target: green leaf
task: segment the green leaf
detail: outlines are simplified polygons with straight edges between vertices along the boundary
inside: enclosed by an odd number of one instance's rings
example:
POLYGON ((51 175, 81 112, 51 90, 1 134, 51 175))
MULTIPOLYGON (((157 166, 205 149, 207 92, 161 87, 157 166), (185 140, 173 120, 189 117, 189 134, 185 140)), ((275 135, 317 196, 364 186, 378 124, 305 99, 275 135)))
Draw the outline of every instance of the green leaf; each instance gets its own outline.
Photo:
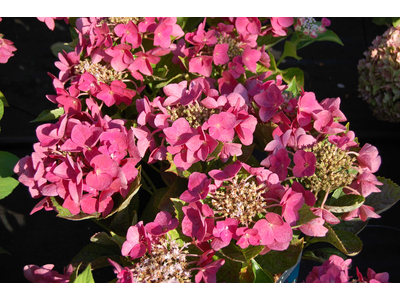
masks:
POLYGON ((394 27, 398 27, 400 24, 400 18, 398 17, 393 17, 391 18, 392 24, 394 27))
POLYGON ((310 209, 310 207, 306 204, 304 203, 302 207, 298 210, 300 218, 296 223, 296 225, 299 225, 306 224, 312 220, 316 218, 318 218, 310 209))
POLYGON ((386 25, 390 25, 392 22, 392 17, 373 17, 372 22, 377 25, 379 26, 386 25))
POLYGON ((254 277, 254 283, 274 283, 274 279, 270 273, 266 270, 265 270, 253 259, 251 259, 252 271, 253 269, 254 277))
POLYGON ((10 253, 0 246, 0 254, 5 254, 12 255, 10 253))
POLYGON ((264 246, 253 246, 249 245, 247 248, 243 249, 239 248, 243 253, 244 256, 247 262, 251 261, 254 258, 259 255, 259 254, 264 248, 264 246))
POLYGON ((343 187, 339 187, 341 188, 338 188, 333 192, 331 197, 335 199, 337 199, 342 196, 346 195, 343 191, 343 187))
POLYGON ((19 183, 17 180, 11 177, 8 177, 4 178, 0 178, 0 200, 8 196, 15 188, 19 183))
POLYGON ((342 253, 342 252, 335 248, 317 248, 319 249, 308 250, 304 251, 302 255, 302 259, 306 259, 313 260, 318 262, 323 263, 327 260, 328 260, 331 255, 336 255, 341 257, 346 260, 347 256, 342 253))
POLYGON ((335 231, 337 230, 341 230, 350 232, 354 234, 359 234, 367 225, 369 221, 368 219, 366 222, 364 222, 358 218, 353 219, 348 221, 342 221, 338 224, 332 225, 332 227, 335 231))
POLYGON ((164 87, 170 83, 174 80, 178 78, 182 78, 182 74, 178 74, 166 81, 164 81, 160 83, 155 86, 155 89, 159 89, 164 87))
POLYGON ((68 43, 59 42, 52 44, 50 48, 52 52, 55 57, 58 57, 58 53, 61 53, 63 49, 66 53, 68 53, 74 51, 74 48, 69 45, 68 43))
POLYGON ((13 170, 15 165, 16 165, 19 160, 19 158, 13 154, 5 151, 0 151, 0 177, 7 177, 11 176, 15 174, 13 170))
MULTIPOLYGON (((242 263, 230 260, 231 259, 225 259, 225 263, 221 266, 216 275, 217 279, 217 282, 221 282, 238 283, 240 282, 240 277, 242 267, 242 263)), ((214 258, 218 259, 221 258, 225 258, 222 256, 218 256, 218 252, 214 257, 214 258)))
POLYGON ((300 90, 304 87, 304 75, 303 71, 299 68, 289 68, 287 69, 282 71, 282 76, 284 81, 289 84, 293 79, 295 76, 296 78, 297 89, 300 90))
POLYGON ((91 265, 89 264, 83 272, 77 276, 73 283, 95 283, 92 273, 91 269, 91 265))
POLYGON ((191 32, 193 29, 198 27, 198 25, 205 19, 202 17, 178 17, 177 20, 177 24, 186 32, 191 32))
POLYGON ((107 245, 96 243, 90 243, 81 249, 70 262, 74 264, 81 262, 85 264, 91 264, 93 269, 109 266, 108 259, 109 258, 113 260, 120 260, 121 253, 121 249, 117 243, 107 245))
POLYGON ((330 205, 324 204, 324 208, 333 213, 346 213, 354 210, 358 208, 364 204, 365 199, 363 196, 359 195, 346 195, 336 199, 334 198, 329 199, 327 202, 330 205))
POLYGON ((4 114, 4 107, 3 98, 5 99, 2 93, 0 91, 0 120, 1 120, 4 114))
POLYGON ((293 76, 292 80, 288 83, 288 87, 285 91, 291 92, 293 96, 293 97, 297 97, 300 93, 301 90, 299 90, 296 78, 296 76, 293 76))
POLYGON ((341 230, 335 230, 327 224, 324 225, 328 230, 327 234, 323 237, 315 237, 310 240, 308 244, 312 244, 318 242, 326 242, 331 244, 339 250, 348 256, 354 256, 358 254, 362 249, 362 242, 356 234, 347 231, 341 230))
POLYGON ((158 210, 162 210, 167 211, 171 213, 174 213, 175 209, 174 210, 172 199, 175 198, 179 198, 180 195, 186 190, 187 190, 187 186, 188 182, 186 178, 176 177, 175 181, 174 182, 168 190, 168 191, 164 193, 164 194, 157 205, 158 210))
POLYGON ((9 107, 8 101, 7 100, 2 92, 0 90, 0 102, 2 102, 4 107, 9 107))
POLYGON ((287 38, 286 36, 273 37, 271 34, 266 34, 268 35, 260 36, 258 37, 257 42, 258 45, 261 46, 265 45, 265 48, 266 50, 272 47, 281 41, 287 38))
POLYGON ((302 58, 297 55, 297 49, 296 44, 290 41, 286 41, 284 47, 284 51, 281 58, 280 57, 280 62, 283 58, 288 57, 292 57, 298 59, 296 60, 300 60, 302 58))
POLYGON ((317 38, 312 38, 309 36, 303 36, 300 38, 300 42, 298 42, 297 46, 297 50, 298 50, 307 46, 314 42, 319 41, 330 41, 335 42, 343 46, 343 44, 339 37, 333 32, 330 30, 326 30, 324 33, 320 34, 319 34, 317 38))
POLYGON ((389 179, 384 178, 378 176, 377 179, 384 184, 377 187, 382 191, 379 193, 373 193, 368 196, 365 201, 365 205, 371 206, 375 209, 375 213, 380 214, 388 209, 394 205, 400 198, 400 187, 389 179))
POLYGON ((39 116, 35 119, 31 121, 30 122, 30 123, 37 122, 41 122, 52 121, 57 119, 62 115, 65 113, 63 107, 61 107, 56 109, 50 110, 46 110, 39 114, 39 116))
POLYGON ((232 242, 229 245, 219 250, 220 253, 226 258, 230 259, 230 260, 242 263, 246 263, 246 258, 243 253, 242 249, 236 245, 232 242))
POLYGON ((273 71, 277 70, 277 65, 275 59, 275 58, 272 53, 268 50, 267 52, 270 58, 270 65, 269 69, 273 71))
POLYGON ((271 274, 279 274, 292 267, 297 263, 298 259, 301 254, 303 247, 303 243, 300 243, 296 245, 289 245, 288 249, 284 251, 278 251, 272 250, 265 254, 257 256, 255 259, 263 269, 267 270, 271 274))
POLYGON ((109 235, 105 232, 99 232, 92 236, 90 239, 91 242, 108 247, 114 247, 116 243, 120 248, 122 248, 122 244, 126 241, 126 238, 118 235, 111 231, 111 233, 110 231, 111 236, 109 235))

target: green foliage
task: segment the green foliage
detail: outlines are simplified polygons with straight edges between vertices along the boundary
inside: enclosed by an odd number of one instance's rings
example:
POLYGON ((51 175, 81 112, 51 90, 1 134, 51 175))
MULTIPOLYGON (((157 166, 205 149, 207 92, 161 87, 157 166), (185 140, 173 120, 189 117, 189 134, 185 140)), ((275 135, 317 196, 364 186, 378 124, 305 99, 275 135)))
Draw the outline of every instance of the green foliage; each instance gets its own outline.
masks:
POLYGON ((18 157, 8 152, 0 151, 0 200, 8 196, 18 186, 19 182, 11 176, 14 174, 13 169, 19 159, 18 157))
POLYGON ((56 42, 58 43, 53 44, 50 48, 52 52, 55 57, 58 57, 58 53, 61 53, 63 50, 68 53, 74 51, 74 49, 70 44, 61 42, 56 42))
POLYGON ((189 32, 198 27, 198 25, 205 19, 201 17, 178 17, 177 20, 177 24, 181 26, 182 30, 186 31, 184 32, 189 32))
POLYGON ((116 242, 115 245, 107 244, 100 244, 100 242, 94 242, 96 243, 91 243, 83 247, 76 255, 71 261, 73 265, 81 262, 85 264, 91 264, 92 268, 96 269, 104 267, 109 266, 108 258, 118 262, 120 259, 121 253, 121 249, 116 242))
POLYGON ((5 254, 12 255, 10 253, 0 246, 0 254, 5 254))
POLYGON ((394 27, 398 27, 396 26, 400 25, 400 18, 398 17, 373 17, 373 18, 372 22, 377 25, 380 26, 386 25, 387 26, 393 25, 394 27))
POLYGON ((0 92, 0 120, 1 120, 4 114, 4 104, 6 100, 6 99, 1 91, 0 92))
POLYGON ((254 277, 254 283, 274 283, 274 279, 270 273, 259 265, 256 260, 252 259, 251 258, 252 271, 253 269, 254 277))
POLYGON ((355 234, 348 231, 340 230, 335 230, 327 224, 324 225, 328 230, 327 234, 323 237, 315 237, 310 240, 308 244, 312 244, 318 242, 326 242, 331 244, 343 253, 348 256, 354 256, 358 254, 362 249, 362 243, 359 237, 355 234))
POLYGON ((39 114, 39 116, 35 119, 31 121, 31 123, 36 122, 44 122, 56 120, 61 116, 64 114, 64 109, 63 107, 59 107, 59 108, 51 110, 46 110, 39 114))
POLYGON ((377 179, 384 184, 377 187, 382 191, 379 193, 373 193, 366 198, 365 203, 366 205, 371 206, 375 209, 375 213, 380 214, 387 210, 395 204, 400 198, 400 187, 395 183, 392 180, 377 176, 377 179))
POLYGON ((358 208, 364 204, 365 199, 363 196, 359 195, 346 195, 338 198, 337 199, 333 198, 329 199, 325 205, 324 204, 324 208, 333 213, 346 213, 354 210, 358 208))
POLYGON ((91 269, 91 265, 89 264, 83 272, 77 276, 73 283, 95 283, 92 273, 91 269))
POLYGON ((307 259, 316 261, 321 263, 321 264, 327 260, 328 260, 331 255, 336 255, 341 257, 346 260, 347 256, 337 249, 332 247, 328 247, 330 248, 319 248, 311 250, 307 250, 303 252, 302 257, 302 259, 307 259))
POLYGON ((14 175, 14 171, 13 170, 15 165, 16 165, 19 160, 19 158, 13 154, 8 152, 2 151, 0 151, 0 167, 1 165, 0 172, 0 177, 8 177, 14 175))
POLYGON ((271 274, 279 274, 292 267, 296 264, 298 259, 301 254, 304 244, 300 243, 296 245, 289 245, 288 249, 284 251, 278 251, 272 250, 265 254, 257 256, 255 259, 260 266, 271 274))
POLYGON ((296 31, 291 38, 291 42, 295 43, 297 47, 297 51, 298 50, 307 46, 313 43, 313 42, 322 41, 328 41, 337 43, 343 46, 343 42, 341 40, 334 32, 330 30, 326 30, 325 32, 320 34, 315 38, 313 38, 307 35, 307 36, 302 35, 301 38, 296 31))
POLYGON ((15 179, 11 177, 8 177, 4 178, 0 178, 0 200, 8 196, 14 190, 17 185, 18 187, 19 182, 15 179))

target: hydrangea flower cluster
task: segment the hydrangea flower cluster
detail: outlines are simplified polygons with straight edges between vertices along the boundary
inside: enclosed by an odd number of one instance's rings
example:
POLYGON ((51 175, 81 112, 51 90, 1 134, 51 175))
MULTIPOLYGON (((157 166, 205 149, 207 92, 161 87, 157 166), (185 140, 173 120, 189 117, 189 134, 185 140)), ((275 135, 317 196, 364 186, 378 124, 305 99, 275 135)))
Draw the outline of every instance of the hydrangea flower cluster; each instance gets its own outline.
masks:
MULTIPOLYGON (((242 85, 227 89, 222 96, 207 79, 199 78, 188 83, 184 81, 167 85, 164 89, 165 97, 159 96, 151 101, 147 97, 137 100, 136 104, 139 114, 137 122, 139 126, 133 130, 143 152, 149 149, 149 163, 153 163, 158 160, 166 160, 169 153, 173 158, 173 162, 179 170, 187 170, 196 162, 210 160, 215 149, 220 146, 221 150, 218 154, 219 158, 225 162, 232 156, 242 154, 241 146, 253 144, 253 135, 257 122, 257 118, 249 114, 249 105, 247 91, 242 85), (156 138, 162 142, 158 145, 156 142, 156 138)), ((225 81, 221 80, 219 85, 222 90, 225 81)))
MULTIPOLYGON (((379 218, 372 207, 363 204, 343 214, 332 214, 333 209, 327 204, 328 196, 336 189, 341 188, 345 194, 353 194, 366 197, 373 192, 381 192, 377 186, 382 185, 373 174, 380 167, 381 159, 376 148, 368 143, 359 149, 354 133, 339 123, 347 120, 340 110, 340 98, 325 99, 319 103, 312 92, 305 92, 296 99, 289 97, 284 93, 287 86, 275 84, 271 81, 255 91, 248 91, 239 83, 235 88, 240 87, 254 110, 249 110, 257 117, 259 129, 274 128, 269 141, 264 148, 267 157, 260 162, 261 167, 253 167, 240 161, 242 153, 235 153, 234 157, 239 159, 221 169, 213 169, 207 173, 192 172, 188 179, 188 189, 180 195, 179 199, 189 204, 190 210, 198 209, 194 204, 207 205, 208 217, 217 220, 215 226, 212 222, 192 221, 191 225, 197 231, 186 231, 182 228, 184 234, 198 239, 198 229, 202 232, 212 232, 211 241, 212 248, 217 251, 229 245, 233 238, 241 248, 260 245, 264 246, 263 254, 271 250, 286 250, 293 236, 293 230, 296 229, 309 236, 324 236, 328 231, 324 223, 337 224, 342 220, 350 220, 358 216, 364 221, 368 218, 379 218), (303 214, 308 209, 315 217, 306 222, 300 220, 300 208, 303 214)), ((247 131, 246 136, 250 135, 253 131, 247 131)))
POLYGON ((357 267, 357 275, 358 279, 351 279, 348 274, 348 271, 352 261, 350 258, 345 260, 341 257, 336 255, 332 255, 329 259, 324 262, 321 266, 314 267, 312 271, 309 274, 306 279, 306 283, 371 283, 389 283, 389 274, 386 272, 377 274, 376 272, 369 268, 367 272, 367 277, 365 277, 361 274, 357 267))
POLYGON ((86 214, 100 213, 104 217, 108 215, 113 208, 113 201, 112 197, 116 192, 126 197, 130 190, 130 186, 139 173, 136 167, 141 158, 136 146, 132 130, 127 130, 123 120, 113 120, 108 117, 103 117, 99 114, 94 118, 88 113, 83 112, 70 116, 64 115, 54 124, 45 124, 38 126, 36 131, 39 141, 34 146, 34 153, 21 159, 13 170, 19 175, 19 181, 28 187, 32 198, 46 197, 35 206, 31 213, 41 209, 51 210, 55 207, 50 197, 58 197, 63 207, 69 210, 72 215, 76 215, 82 212, 86 214))
POLYGON ((195 282, 216 282, 216 273, 220 267, 225 263, 224 258, 214 261, 212 257, 216 253, 211 249, 205 250, 197 246, 197 249, 203 254, 189 254, 188 247, 191 243, 186 243, 180 244, 169 235, 169 232, 178 227, 179 223, 178 219, 174 218, 167 212, 162 211, 156 215, 155 221, 143 225, 142 221, 129 228, 127 234, 127 239, 122 246, 121 254, 133 260, 140 258, 139 262, 135 263, 131 266, 122 268, 119 264, 111 260, 109 260, 114 267, 118 278, 117 282, 126 283, 176 283, 191 282, 192 273, 196 271, 195 282), (190 266, 194 264, 194 268, 190 266))
POLYGON ((392 122, 400 122, 400 84, 398 75, 400 68, 400 28, 391 27, 384 32, 382 36, 378 36, 373 40, 372 44, 364 54, 365 58, 361 59, 358 64, 359 80, 358 90, 362 99, 368 103, 372 111, 374 116, 380 120, 392 122))
POLYGON ((317 38, 319 34, 326 32, 326 27, 330 26, 331 22, 330 20, 326 18, 322 18, 321 22, 316 22, 315 18, 309 17, 301 17, 296 19, 298 20, 294 26, 294 29, 300 33, 301 33, 312 38, 317 38))
MULTIPOLYGON (((218 18, 215 22, 204 19, 190 31, 184 31, 178 18, 136 18, 84 18, 72 19, 76 34, 76 51, 60 53, 56 65, 60 71, 58 76, 51 75, 56 94, 47 96, 62 112, 56 123, 39 125, 36 132, 39 142, 35 144, 33 154, 21 159, 15 167, 20 182, 27 186, 33 198, 44 197, 32 211, 66 209, 75 219, 90 218, 105 221, 110 235, 93 241, 117 247, 122 257, 106 260, 113 266, 118 282, 216 282, 218 269, 240 266, 237 277, 254 278, 258 268, 264 274, 269 274, 257 257, 274 253, 283 254, 291 247, 300 253, 305 244, 313 238, 323 238, 334 232, 335 225, 357 218, 364 220, 380 217, 372 207, 365 204, 365 198, 380 191, 381 182, 374 175, 381 163, 378 150, 368 143, 360 147, 354 132, 341 123, 348 121, 340 109, 340 98, 328 98, 318 102, 314 93, 303 91, 294 78, 286 78, 270 65, 276 65, 274 58, 265 46, 257 43, 265 37, 275 40, 288 35, 295 18, 218 18), (150 195, 146 209, 136 209, 144 203, 135 200, 121 208, 115 205, 115 198, 129 199, 143 183, 150 195), (159 172, 167 187, 159 191, 145 172, 139 177, 139 162, 147 163, 159 172), (145 219, 155 221, 144 224, 145 219)), ((314 35, 314 29, 323 34, 330 21, 324 18, 319 29, 313 27, 316 20, 298 17, 296 30, 308 31, 305 41, 314 35)), ((55 18, 42 20, 51 28, 55 18)))

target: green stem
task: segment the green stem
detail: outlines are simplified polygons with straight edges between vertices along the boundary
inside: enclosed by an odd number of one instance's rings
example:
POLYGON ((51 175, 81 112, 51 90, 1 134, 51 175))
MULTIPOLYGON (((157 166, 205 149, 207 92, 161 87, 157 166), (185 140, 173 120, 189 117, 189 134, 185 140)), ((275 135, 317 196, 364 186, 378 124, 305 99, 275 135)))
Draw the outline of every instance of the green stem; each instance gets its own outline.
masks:
POLYGON ((111 232, 111 229, 106 226, 99 221, 100 220, 94 219, 90 219, 92 220, 98 225, 104 229, 108 232, 111 232))
POLYGON ((156 187, 150 178, 146 173, 143 168, 142 168, 141 172, 143 176, 146 181, 150 186, 153 191, 154 192, 147 191, 152 194, 154 194, 152 193, 157 191, 157 189, 156 187))
POLYGON ((156 168, 153 164, 148 164, 149 168, 150 167, 157 172, 160 173, 160 170, 156 168))

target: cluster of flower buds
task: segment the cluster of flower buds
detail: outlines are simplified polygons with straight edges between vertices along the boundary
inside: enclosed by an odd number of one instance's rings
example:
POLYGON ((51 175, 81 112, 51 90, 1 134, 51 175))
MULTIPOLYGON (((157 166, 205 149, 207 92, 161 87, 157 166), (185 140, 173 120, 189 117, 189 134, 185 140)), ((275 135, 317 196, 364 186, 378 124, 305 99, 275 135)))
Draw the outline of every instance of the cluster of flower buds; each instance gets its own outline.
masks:
POLYGON ((317 22, 314 17, 301 17, 297 18, 296 23, 294 26, 295 31, 296 31, 312 38, 317 38, 319 34, 321 34, 325 32, 327 27, 331 24, 330 20, 326 18, 322 18, 321 22, 317 22))
POLYGON ((81 211, 87 214, 101 213, 103 217, 107 216, 113 208, 113 201, 112 197, 116 192, 126 197, 130 190, 130 186, 137 176, 138 172, 136 165, 141 159, 131 130, 127 130, 123 120, 112 120, 108 117, 103 117, 99 115, 95 118, 87 113, 84 112, 70 116, 64 115, 54 124, 45 124, 38 126, 36 131, 39 142, 34 145, 34 153, 21 159, 13 169, 19 176, 19 181, 29 187, 32 198, 46 197, 37 204, 32 213, 42 208, 50 210, 54 207, 50 197, 58 197, 62 201, 61 205, 69 210, 72 215, 78 215, 81 211))
POLYGON ((400 122, 400 103, 399 99, 400 91, 400 80, 398 75, 400 68, 400 44, 399 40, 400 32, 400 28, 391 27, 381 36, 376 37, 369 48, 368 51, 364 52, 365 58, 361 59, 358 64, 359 80, 358 90, 362 99, 368 103, 375 117, 382 121, 396 122, 400 122))
POLYGON ((139 258, 139 262, 135 263, 131 266, 122 267, 116 262, 109 260, 114 267, 118 278, 117 282, 154 283, 191 282, 192 273, 196 271, 195 282, 216 282, 216 272, 224 263, 223 258, 215 261, 212 258, 215 253, 212 249, 196 248, 202 253, 201 255, 189 254, 188 247, 191 243, 185 243, 181 244, 169 236, 169 232, 178 227, 179 223, 178 219, 172 217, 170 213, 162 211, 156 215, 155 221, 143 225, 142 221, 129 228, 127 234, 127 239, 122 246, 121 254, 133 260, 139 258))
POLYGON ((357 274, 358 280, 354 279, 352 280, 349 276, 348 271, 352 261, 351 259, 344 260, 344 259, 336 255, 331 255, 329 259, 324 262, 321 266, 316 266, 309 274, 306 279, 306 283, 349 283, 347 282, 356 283, 389 283, 389 274, 386 272, 377 274, 376 272, 369 268, 367 272, 367 277, 363 277, 357 267, 357 274))

